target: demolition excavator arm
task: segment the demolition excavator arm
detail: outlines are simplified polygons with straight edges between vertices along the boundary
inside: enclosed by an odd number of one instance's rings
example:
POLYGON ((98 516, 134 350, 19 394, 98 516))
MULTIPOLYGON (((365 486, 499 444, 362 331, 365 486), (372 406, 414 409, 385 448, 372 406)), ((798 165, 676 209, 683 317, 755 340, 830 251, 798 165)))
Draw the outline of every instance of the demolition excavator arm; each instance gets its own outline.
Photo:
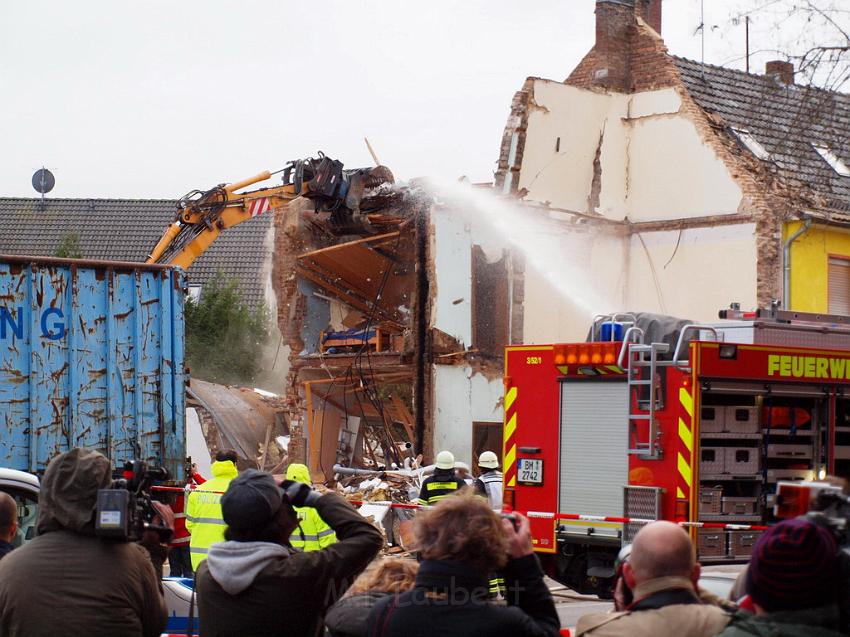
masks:
POLYGON ((262 214, 283 209, 293 200, 303 197, 313 202, 316 213, 327 213, 326 222, 330 231, 336 234, 370 233, 369 220, 360 211, 360 201, 365 190, 393 181, 392 173, 385 167, 344 170, 341 162, 328 158, 319 152, 319 158, 291 161, 285 168, 274 172, 265 171, 253 177, 231 184, 221 184, 207 191, 192 191, 179 200, 175 220, 166 230, 148 257, 147 263, 161 263, 178 265, 186 269, 217 239, 221 232, 262 214), (241 192, 236 192, 283 172, 282 185, 241 192))

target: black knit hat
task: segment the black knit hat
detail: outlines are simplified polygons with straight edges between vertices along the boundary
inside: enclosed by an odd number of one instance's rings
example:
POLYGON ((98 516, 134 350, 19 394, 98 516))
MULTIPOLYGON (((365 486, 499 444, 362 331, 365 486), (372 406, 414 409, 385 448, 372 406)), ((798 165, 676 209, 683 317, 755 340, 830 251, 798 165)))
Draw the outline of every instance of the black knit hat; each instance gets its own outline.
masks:
POLYGON ((763 533, 754 547, 748 569, 747 590, 753 601, 769 612, 781 610, 797 610, 827 605, 835 600, 839 577, 837 563, 837 544, 828 530, 807 520, 795 519, 780 522, 763 533))
POLYGON ((248 530, 261 527, 271 521, 278 512, 283 502, 283 492, 269 473, 250 469, 241 473, 231 481, 227 490, 221 499, 222 515, 228 526, 236 530, 248 530))

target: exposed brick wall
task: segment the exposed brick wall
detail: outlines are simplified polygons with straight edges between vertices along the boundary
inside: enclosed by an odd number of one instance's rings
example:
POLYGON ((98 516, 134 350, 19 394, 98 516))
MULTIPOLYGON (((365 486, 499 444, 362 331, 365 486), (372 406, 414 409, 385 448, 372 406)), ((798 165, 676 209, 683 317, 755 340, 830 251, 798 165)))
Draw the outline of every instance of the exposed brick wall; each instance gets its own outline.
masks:
MULTIPOLYGON (((678 72, 660 36, 642 19, 631 16, 631 22, 626 30, 627 38, 622 45, 626 55, 626 68, 628 72, 621 86, 612 86, 610 81, 598 77, 600 69, 608 68, 610 73, 611 62, 606 60, 608 53, 597 44, 584 58, 564 82, 569 85, 592 90, 608 89, 620 92, 639 92, 673 86, 680 84, 678 72)), ((616 58, 615 63, 620 64, 620 59, 616 58)))
POLYGON ((520 90, 516 92, 512 100, 510 113, 502 138, 498 163, 494 181, 497 192, 503 192, 505 180, 510 178, 510 187, 507 192, 516 192, 524 150, 528 120, 528 114, 532 96, 534 78, 527 78, 520 90), (511 162, 511 148, 516 135, 516 145, 515 156, 511 162))
POLYGON ((637 0, 636 5, 636 9, 637 15, 645 21, 657 34, 661 34, 662 30, 662 0, 637 0))

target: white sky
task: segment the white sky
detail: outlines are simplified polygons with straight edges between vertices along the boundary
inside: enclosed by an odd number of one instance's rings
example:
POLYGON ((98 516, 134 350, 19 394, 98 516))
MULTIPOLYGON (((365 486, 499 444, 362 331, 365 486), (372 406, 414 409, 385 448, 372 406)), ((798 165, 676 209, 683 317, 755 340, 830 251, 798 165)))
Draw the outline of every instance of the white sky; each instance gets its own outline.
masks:
MULTIPOLYGON (((402 179, 424 175, 453 178, 466 174, 475 181, 491 181, 512 96, 528 75, 563 80, 594 43, 594 0, 329 0, 325 2, 190 0, 154 0, 131 3, 112 0, 2 2, 0 50, 0 196, 37 196, 30 184, 31 174, 43 164, 56 174, 57 184, 50 197, 95 197, 176 198, 191 190, 231 182, 321 150, 352 168, 372 163, 362 138, 367 135, 382 161, 402 179)), ((743 55, 744 29, 729 22, 730 13, 742 0, 706 0, 706 60, 710 63, 727 63, 743 55)), ((700 0, 665 0, 663 34, 671 53, 700 59, 700 0)), ((776 30, 756 21, 751 32, 751 49, 778 48, 776 30)), ((767 54, 753 62, 753 71, 762 71, 767 54)))

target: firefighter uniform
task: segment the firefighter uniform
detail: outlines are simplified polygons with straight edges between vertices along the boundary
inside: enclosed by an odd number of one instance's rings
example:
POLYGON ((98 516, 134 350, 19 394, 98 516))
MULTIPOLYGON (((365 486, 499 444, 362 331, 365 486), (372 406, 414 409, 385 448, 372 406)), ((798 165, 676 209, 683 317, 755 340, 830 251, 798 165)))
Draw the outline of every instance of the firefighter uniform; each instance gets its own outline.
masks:
POLYGON ((489 502, 492 508, 497 512, 501 512, 503 504, 503 474, 499 471, 494 469, 485 471, 478 479, 489 502))
POLYGON ((226 528, 222 514, 220 500, 230 483, 238 474, 235 463, 228 460, 214 462, 211 467, 213 478, 205 482, 200 488, 190 492, 186 504, 186 527, 191 535, 189 545, 193 571, 205 560, 210 546, 215 543, 224 541, 224 532, 226 528))
POLYGON ((456 493, 461 489, 466 486, 466 482, 454 476, 454 470, 445 470, 437 469, 434 474, 425 479, 422 484, 419 495, 418 504, 423 505, 433 505, 445 498, 456 493))
MULTIPOLYGON (((290 536, 290 544, 295 548, 308 552, 321 550, 337 541, 336 535, 332 528, 322 519, 316 509, 312 507, 293 507, 298 517, 299 525, 290 536)), ((308 467, 302 464, 295 463, 288 466, 286 474, 286 479, 297 481, 311 486, 311 479, 308 467)))

